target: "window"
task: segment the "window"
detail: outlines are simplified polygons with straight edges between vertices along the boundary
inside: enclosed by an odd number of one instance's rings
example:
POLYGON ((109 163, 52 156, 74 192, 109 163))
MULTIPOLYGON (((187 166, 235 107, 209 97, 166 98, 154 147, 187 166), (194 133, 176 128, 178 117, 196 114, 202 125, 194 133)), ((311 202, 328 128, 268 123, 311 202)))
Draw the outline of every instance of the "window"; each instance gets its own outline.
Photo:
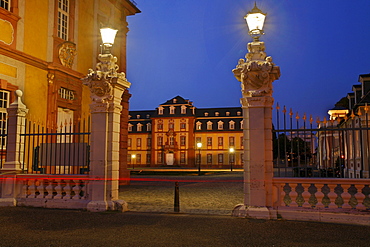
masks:
POLYGON ((140 123, 138 123, 137 126, 137 131, 142 131, 142 126, 144 126, 140 123))
POLYGON ((206 112, 205 111, 204 116, 208 116, 209 114, 210 113, 206 112))
POLYGON ((230 112, 226 112, 226 116, 230 116, 230 112))
POLYGON ((235 129, 235 122, 231 120, 229 123, 229 129, 231 130, 235 129))
POLYGON ((229 146, 231 147, 235 146, 235 138, 233 137, 229 137, 229 146))
POLYGON ((68 40, 68 36, 69 20, 69 0, 59 0, 58 3, 58 24, 57 31, 58 37, 64 40, 68 40))
POLYGON ((196 139, 195 143, 201 143, 201 137, 196 137, 196 139))
POLYGON ((181 114, 186 114, 186 109, 187 109, 185 105, 182 105, 181 108, 181 114))
POLYGON ((169 145, 172 146, 174 145, 174 138, 175 137, 171 136, 169 138, 169 145))
POLYGON ((207 130, 212 130, 212 123, 213 122, 209 121, 207 123, 207 130))
POLYGON ((137 146, 137 147, 141 147, 141 138, 137 138, 137 144, 136 142, 137 146))
POLYGON ((180 144, 181 146, 185 146, 186 144, 186 136, 180 136, 180 144))
POLYGON ((229 162, 232 163, 236 162, 235 161, 234 157, 235 159, 235 155, 234 154, 230 154, 229 158, 229 162))
POLYGON ((147 123, 146 128, 147 131, 151 131, 151 123, 147 123))
POLYGON ((223 146, 223 137, 218 137, 218 146, 223 146))
POLYGON ((152 139, 151 138, 147 138, 147 147, 151 147, 151 141, 152 139))
POLYGON ((158 108, 158 113, 159 115, 163 115, 163 109, 165 109, 161 106, 159 107, 158 108))
POLYGON ((162 164, 163 162, 163 153, 162 152, 158 152, 158 155, 157 160, 158 164, 162 164))
POLYGON ((127 157, 127 162, 130 163, 131 163, 131 154, 128 154, 127 157))
POLYGON ((129 123, 128 126, 128 131, 131 132, 132 131, 132 127, 133 125, 129 123))
POLYGON ((181 152, 180 155, 180 163, 183 164, 187 161, 186 160, 185 152, 181 152))
MULTIPOLYGON (((1 90, 0 93, 0 134, 6 134, 7 132, 7 109, 9 105, 9 93, 10 92, 1 90)), ((5 136, 1 136, 0 139, 1 143, 1 148, 4 149, 6 144, 6 138, 5 136)))
POLYGON ((146 164, 150 164, 151 162, 151 154, 146 154, 146 164))
POLYGON ((158 123, 157 128, 159 130, 163 130, 163 123, 158 123))
POLYGON ((212 146, 212 137, 207 137, 207 146, 212 146))
POLYGON ((141 164, 141 154, 137 154, 136 157, 136 164, 141 164))
POLYGON ((169 129, 172 130, 174 129, 174 123, 169 123, 169 129))
POLYGON ((175 114, 175 107, 174 106, 170 106, 170 114, 175 114))
POLYGON ((240 128, 243 129, 244 123, 243 119, 240 123, 240 128))
POLYGON ((215 116, 219 116, 219 112, 215 112, 215 116))
POLYGON ((218 163, 221 164, 223 163, 223 154, 218 154, 218 163))
POLYGON ((162 146, 163 144, 163 137, 159 136, 157 139, 157 142, 158 146, 162 146))
POLYGON ((132 139, 130 137, 129 139, 128 137, 127 142, 128 147, 131 147, 132 143, 132 139))
POLYGON ((0 7, 5 9, 9 11, 10 11, 10 0, 0 0, 0 7))
POLYGON ((181 129, 185 129, 186 127, 186 123, 182 123, 184 122, 180 123, 180 127, 181 129))
POLYGON ((207 164, 212 164, 212 154, 207 154, 207 164))
POLYGON ((196 128, 197 130, 201 130, 202 123, 198 121, 196 124, 196 128))
POLYGON ((223 124, 225 124, 221 121, 219 121, 218 124, 218 130, 222 130, 223 128, 223 124))
POLYGON ((239 112, 238 110, 237 115, 240 116, 241 114, 240 110, 239 112))

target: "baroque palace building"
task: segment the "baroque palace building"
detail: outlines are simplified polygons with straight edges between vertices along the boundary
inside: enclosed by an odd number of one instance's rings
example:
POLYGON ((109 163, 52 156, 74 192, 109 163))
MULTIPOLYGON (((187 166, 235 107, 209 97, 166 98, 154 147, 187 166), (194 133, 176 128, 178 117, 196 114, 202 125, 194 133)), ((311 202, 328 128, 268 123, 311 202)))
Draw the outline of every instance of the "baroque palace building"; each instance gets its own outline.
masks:
POLYGON ((243 152, 243 120, 241 107, 217 108, 196 108, 192 102, 179 96, 177 96, 167 101, 154 110, 134 111, 129 111, 128 140, 128 166, 133 168, 138 167, 181 167, 192 168, 200 166, 202 168, 222 168, 226 169, 235 168, 242 168, 243 152), (197 146, 197 143, 202 143, 201 147, 197 146))
MULTIPOLYGON (((23 100, 28 109, 28 118, 47 127, 58 128, 66 123, 72 123, 72 131, 76 131, 76 121, 89 117, 90 91, 80 80, 86 76, 90 68, 94 69, 97 62, 101 41, 100 28, 108 26, 119 30, 111 52, 118 58, 119 71, 126 72, 126 38, 128 31, 127 16, 134 15, 140 12, 133 0, 92 0, 88 1, 70 0, 0 0, 0 119, 3 124, 6 118, 6 109, 14 100, 14 91, 20 89, 24 92, 23 100)), ((122 114, 121 139, 125 140, 127 135, 128 100, 131 96, 127 91, 123 96, 122 104, 124 109, 122 114)), ((6 133, 5 125, 1 124, 0 128, 1 133, 6 133)), ((122 141, 121 150, 125 150, 126 142, 122 141)), ((123 163, 126 163, 126 154, 119 154, 125 157, 123 163)))

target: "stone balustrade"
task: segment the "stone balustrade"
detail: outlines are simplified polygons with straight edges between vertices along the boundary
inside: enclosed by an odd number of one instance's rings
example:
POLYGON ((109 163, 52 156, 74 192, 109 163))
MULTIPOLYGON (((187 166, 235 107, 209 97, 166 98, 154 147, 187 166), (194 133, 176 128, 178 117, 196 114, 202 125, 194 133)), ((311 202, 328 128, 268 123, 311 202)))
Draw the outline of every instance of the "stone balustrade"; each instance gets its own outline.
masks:
POLYGON ((89 200, 88 199, 87 188, 89 183, 89 179, 88 175, 84 176, 78 175, 74 176, 74 175, 65 176, 55 175, 17 175, 16 182, 19 186, 20 193, 17 199, 17 205, 22 206, 48 207, 53 208, 85 208, 89 200))
POLYGON ((273 178, 273 192, 274 208, 285 207, 315 209, 347 209, 370 210, 370 179, 350 179, 296 178, 284 178, 273 178))

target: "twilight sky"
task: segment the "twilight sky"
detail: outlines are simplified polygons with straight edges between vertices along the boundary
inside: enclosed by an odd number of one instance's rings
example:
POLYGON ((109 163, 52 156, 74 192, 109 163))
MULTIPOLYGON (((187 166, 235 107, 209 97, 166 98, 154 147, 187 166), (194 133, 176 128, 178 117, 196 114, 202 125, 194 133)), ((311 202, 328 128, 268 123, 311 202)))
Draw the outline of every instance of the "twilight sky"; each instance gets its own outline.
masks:
MULTIPOLYGON (((254 5, 254 0, 135 0, 142 13, 128 17, 129 28, 127 50, 127 78, 132 84, 130 91, 132 95, 130 102, 130 110, 153 110, 160 104, 178 95, 191 100, 197 108, 218 107, 231 107, 240 106, 240 85, 233 75, 232 70, 236 65, 239 58, 244 58, 247 51, 246 44, 252 40, 248 33, 248 28, 243 18, 254 5)), ((370 0, 257 0, 257 6, 267 14, 264 28, 265 34, 260 40, 265 42, 267 56, 272 56, 274 64, 280 66, 281 78, 273 83, 275 103, 292 108, 294 112, 312 114, 314 118, 327 116, 327 110, 334 107, 335 103, 350 92, 353 84, 358 84, 358 75, 370 73, 370 47, 370 0)))

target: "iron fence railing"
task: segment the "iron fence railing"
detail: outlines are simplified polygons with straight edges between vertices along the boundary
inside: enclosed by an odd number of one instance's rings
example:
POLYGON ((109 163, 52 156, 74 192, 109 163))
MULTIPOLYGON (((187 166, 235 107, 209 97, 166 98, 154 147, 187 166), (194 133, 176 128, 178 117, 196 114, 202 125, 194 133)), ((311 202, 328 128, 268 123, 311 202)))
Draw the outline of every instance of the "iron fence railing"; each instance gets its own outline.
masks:
POLYGON ((323 120, 317 119, 315 122, 312 117, 300 116, 291 111, 287 112, 286 107, 281 111, 277 105, 276 110, 276 120, 274 125, 273 134, 274 175, 277 177, 326 177, 349 178, 369 178, 370 163, 369 126, 367 119, 367 113, 363 115, 353 115, 334 120, 323 120))

